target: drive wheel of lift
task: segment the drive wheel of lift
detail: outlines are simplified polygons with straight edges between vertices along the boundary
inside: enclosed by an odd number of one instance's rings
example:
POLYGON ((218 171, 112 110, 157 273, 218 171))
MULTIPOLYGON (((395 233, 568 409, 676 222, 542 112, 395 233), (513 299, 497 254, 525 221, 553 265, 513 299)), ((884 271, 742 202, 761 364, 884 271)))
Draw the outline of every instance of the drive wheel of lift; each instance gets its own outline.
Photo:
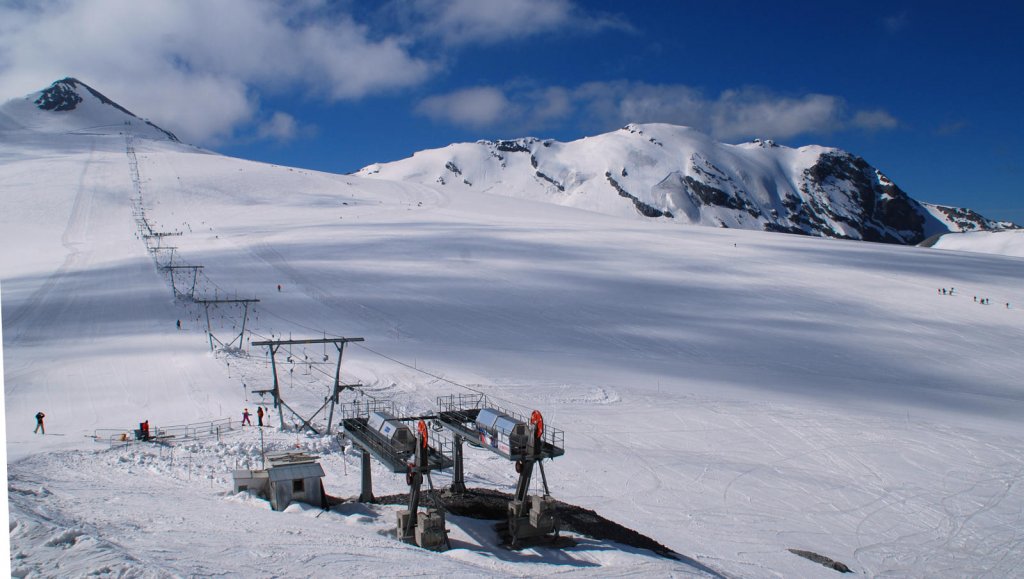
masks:
POLYGON ((419 420, 417 427, 418 431, 421 436, 422 444, 423 448, 427 448, 428 444, 428 430, 426 424, 424 420, 419 420))
POLYGON ((523 469, 523 461, 519 460, 515 462, 515 470, 517 474, 521 474, 523 469))
POLYGON ((544 423, 542 414, 538 410, 534 410, 531 414, 530 423, 536 426, 536 436, 538 439, 542 438, 544 429, 544 423))

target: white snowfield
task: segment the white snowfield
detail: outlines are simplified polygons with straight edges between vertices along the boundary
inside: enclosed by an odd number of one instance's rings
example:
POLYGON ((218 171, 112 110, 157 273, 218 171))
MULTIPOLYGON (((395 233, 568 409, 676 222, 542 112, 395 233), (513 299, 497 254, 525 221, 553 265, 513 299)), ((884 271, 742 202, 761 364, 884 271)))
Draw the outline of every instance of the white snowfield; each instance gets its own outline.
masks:
MULTIPOLYGON (((84 132, 39 131, 0 122, 0 260, 11 561, 14 576, 481 576, 606 575, 767 577, 832 577, 837 572, 787 551, 812 550, 867 576, 1018 577, 1024 567, 1024 400, 1022 340, 1024 271, 1020 258, 724 229, 673 226, 475 191, 328 174, 226 158, 172 142, 133 138, 146 219, 167 236, 152 254, 137 233, 124 126, 84 132), (450 516, 452 550, 438 554, 400 543, 393 534, 395 508, 347 503, 326 512, 298 505, 273 513, 266 501, 231 493, 231 469, 259 466, 259 430, 247 426, 193 441, 115 446, 92 440, 97 429, 127 432, 145 419, 155 428, 231 418, 254 408, 272 379, 267 351, 250 343, 271 337, 318 338, 325 336, 365 337, 345 350, 341 380, 364 384, 363 394, 344 393, 342 401, 387 399, 409 413, 430 413, 438 396, 480 391, 521 411, 541 410, 546 423, 565 430, 566 455, 544 465, 552 494, 647 535, 683 556, 678 560, 581 536, 574 548, 502 549, 489 522, 450 516), (249 357, 210 353, 203 308, 173 297, 171 275, 156 264, 202 265, 195 296, 254 298, 243 342, 249 357), (33 434, 34 414, 46 412, 46 436, 33 434)), ((307 416, 324 402, 333 368, 332 346, 299 346, 278 352, 283 398, 307 416)), ((322 457, 328 494, 350 498, 359 494, 359 458, 336 437, 264 429, 267 450, 303 449, 322 457)), ((511 462, 467 446, 467 484, 511 492, 516 476, 511 462)), ((240 332, 240 306, 211 308, 212 335, 227 343, 240 332)), ((374 491, 379 495, 404 492, 404 479, 374 464, 374 491)), ((191 271, 175 270, 173 289, 192 294, 191 271)), ((451 482, 445 473, 432 477, 439 488, 451 482)))
POLYGON ((1005 230, 1001 231, 981 231, 945 234, 932 246, 933 248, 993 254, 1024 258, 1024 230, 1005 230))

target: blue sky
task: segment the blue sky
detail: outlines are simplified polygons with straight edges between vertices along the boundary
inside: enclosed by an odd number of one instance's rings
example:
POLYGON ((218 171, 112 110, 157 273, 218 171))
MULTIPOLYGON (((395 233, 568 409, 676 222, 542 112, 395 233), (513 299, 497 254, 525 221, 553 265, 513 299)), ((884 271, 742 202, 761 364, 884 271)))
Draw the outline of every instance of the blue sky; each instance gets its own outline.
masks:
POLYGON ((612 130, 628 122, 667 122, 695 126, 728 143, 762 136, 789 145, 819 144, 840 147, 867 158, 916 199, 974 208, 989 217, 1024 222, 1024 154, 1017 141, 1023 133, 1024 8, 1017 2, 711 2, 652 0, 633 2, 550 0, 416 0, 365 2, 226 0, 208 2, 181 0, 43 0, 0 6, 0 94, 12 98, 37 90, 64 76, 74 76, 189 141, 230 155, 333 172, 350 172, 370 163, 404 158, 415 151, 461 141, 529 136, 568 140, 612 130))

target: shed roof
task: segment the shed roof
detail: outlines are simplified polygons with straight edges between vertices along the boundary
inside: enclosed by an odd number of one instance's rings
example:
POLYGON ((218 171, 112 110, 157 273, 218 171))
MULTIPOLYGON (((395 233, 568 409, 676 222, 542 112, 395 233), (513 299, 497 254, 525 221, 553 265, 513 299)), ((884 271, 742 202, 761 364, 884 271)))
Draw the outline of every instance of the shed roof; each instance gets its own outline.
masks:
POLYGON ((233 470, 232 473, 234 479, 246 479, 267 478, 268 474, 266 470, 233 470))
POLYGON ((319 463, 304 463, 300 464, 276 466, 269 469, 270 482, 278 482, 284 480, 292 480, 321 477, 325 475, 324 471, 319 463))
POLYGON ((266 453, 266 460, 273 466, 283 466, 301 463, 314 463, 318 457, 313 455, 308 455, 303 452, 289 451, 274 452, 266 453))

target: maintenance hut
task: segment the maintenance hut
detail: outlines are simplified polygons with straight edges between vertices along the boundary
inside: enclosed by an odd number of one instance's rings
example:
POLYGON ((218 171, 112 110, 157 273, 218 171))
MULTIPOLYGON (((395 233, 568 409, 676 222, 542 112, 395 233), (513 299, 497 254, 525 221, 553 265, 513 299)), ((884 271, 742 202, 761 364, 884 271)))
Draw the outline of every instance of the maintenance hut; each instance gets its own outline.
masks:
POLYGON ((252 470, 233 470, 234 492, 247 491, 270 501, 273 510, 281 511, 294 502, 300 502, 326 509, 326 496, 321 479, 325 474, 321 465, 315 460, 319 457, 297 452, 267 453, 266 458, 270 465, 268 469, 252 470))

